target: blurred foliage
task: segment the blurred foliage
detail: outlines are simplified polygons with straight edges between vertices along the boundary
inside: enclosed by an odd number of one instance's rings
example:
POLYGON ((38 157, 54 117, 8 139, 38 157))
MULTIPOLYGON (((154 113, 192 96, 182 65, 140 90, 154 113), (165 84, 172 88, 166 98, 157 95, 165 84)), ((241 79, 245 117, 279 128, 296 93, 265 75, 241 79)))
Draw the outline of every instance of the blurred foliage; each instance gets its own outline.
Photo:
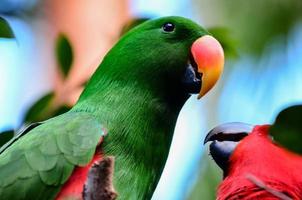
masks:
POLYGON ((224 27, 212 27, 206 29, 219 41, 222 46, 224 50, 225 56, 229 58, 237 58, 238 56, 238 50, 237 52, 238 43, 235 39, 234 37, 228 29, 224 27))
POLYGON ((190 194, 187 200, 202 200, 200 199, 208 200, 212 200, 216 199, 216 193, 217 187, 222 178, 222 172, 220 169, 213 160, 208 154, 206 149, 206 151, 204 155, 203 154, 202 162, 201 164, 202 168, 199 175, 197 176, 199 177, 196 184, 190 194))
POLYGON ((51 112, 52 101, 54 98, 54 92, 51 92, 45 95, 32 105, 28 110, 25 116, 25 122, 35 122, 43 120, 44 116, 50 114, 45 114, 51 112))
POLYGON ((127 32, 131 29, 140 24, 150 19, 151 18, 134 18, 131 20, 122 28, 120 36, 124 35, 127 32))
POLYGON ((0 133, 0 147, 10 140, 11 139, 13 138, 14 134, 14 130, 6 130, 8 131, 4 131, 0 133))
POLYGON ((297 153, 302 154, 302 105, 296 105, 287 108, 281 111, 277 117, 274 123, 271 127, 270 129, 270 133, 276 142, 282 146, 292 151, 297 153))
POLYGON ((55 105, 54 102, 55 98, 55 94, 54 92, 50 92, 42 97, 29 108, 25 116, 24 121, 25 124, 36 122, 43 121, 50 118, 68 111, 71 107, 66 105, 55 105))
POLYGON ((58 105, 54 104, 55 98, 54 92, 50 92, 42 97, 30 107, 25 115, 23 124, 29 124, 34 122, 38 122, 46 120, 50 118, 64 113, 71 109, 71 106, 63 104, 58 105))
POLYGON ((226 0, 192 0, 195 5, 194 7, 204 20, 210 19, 209 24, 222 26, 228 28, 236 39, 238 39, 240 47, 243 51, 257 55, 260 55, 266 45, 277 37, 286 35, 297 21, 301 20, 302 16, 302 0, 288 0, 284 1, 280 0, 256 0, 252 1, 232 0, 224 1, 226 0))
POLYGON ((45 1, 39 0, 1 0, 0 3, 0 13, 11 17, 16 17, 21 20, 23 21, 31 20, 29 21, 35 20, 36 17, 41 17, 41 13, 45 10, 41 9, 41 4, 45 3, 45 1))
POLYGON ((71 45, 69 41, 65 35, 64 34, 60 34, 57 39, 56 46, 56 52, 57 60, 61 70, 66 78, 70 69, 72 65, 73 58, 73 54, 71 45))
POLYGON ((0 38, 14 38, 14 36, 13 32, 8 23, 4 18, 0 16, 0 38))
MULTIPOLYGON (((25 115, 24 122, 25 124, 42 121, 66 112, 71 109, 71 106, 60 103, 57 98, 56 91, 51 91, 43 96, 39 99, 30 107, 25 115)), ((71 68, 73 61, 73 54, 72 47, 67 37, 63 34, 59 34, 58 38, 57 38, 55 50, 56 56, 57 61, 59 69, 64 75, 64 79, 66 79, 71 68)))

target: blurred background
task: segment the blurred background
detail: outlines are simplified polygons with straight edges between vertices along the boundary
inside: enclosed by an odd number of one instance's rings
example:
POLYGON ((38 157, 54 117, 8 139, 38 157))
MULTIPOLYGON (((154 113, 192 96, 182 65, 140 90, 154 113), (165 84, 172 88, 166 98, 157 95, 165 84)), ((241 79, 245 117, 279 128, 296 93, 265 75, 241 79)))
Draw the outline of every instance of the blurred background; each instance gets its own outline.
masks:
POLYGON ((208 155, 207 146, 203 146, 203 140, 208 131, 216 125, 226 122, 239 121, 254 124, 272 123, 280 110, 292 104, 302 103, 302 0, 257 0, 251 1, 229 0, 155 0, 151 1, 135 0, 90 0, 84 1, 76 0, 1 0, 0 5, 0 31, 6 31, 6 35, 0 32, 0 132, 20 129, 23 124, 44 119, 66 111, 75 103, 85 84, 104 56, 127 28, 148 18, 172 15, 179 15, 193 19, 209 30, 223 45, 226 55, 225 71, 218 85, 199 102, 194 95, 190 98, 182 110, 177 123, 168 161, 153 199, 177 200, 188 199, 215 199, 215 191, 221 178, 221 172, 208 155), (3 29, 4 26, 10 26, 8 30, 3 29))

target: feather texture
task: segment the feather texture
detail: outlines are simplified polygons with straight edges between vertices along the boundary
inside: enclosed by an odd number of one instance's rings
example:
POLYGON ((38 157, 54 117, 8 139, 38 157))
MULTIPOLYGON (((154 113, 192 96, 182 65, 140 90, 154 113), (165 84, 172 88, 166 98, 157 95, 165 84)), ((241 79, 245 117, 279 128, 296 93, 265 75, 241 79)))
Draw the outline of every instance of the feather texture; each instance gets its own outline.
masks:
POLYGON ((279 146, 272 141, 268 134, 269 125, 264 125, 262 126, 256 126, 251 134, 244 138, 238 145, 230 158, 229 169, 225 178, 219 187, 217 197, 218 200, 232 199, 242 199, 246 200, 253 199, 279 199, 278 194, 283 194, 285 200, 287 196, 288 198, 296 200, 302 199, 302 157, 287 150, 279 146), (265 187, 261 187, 254 181, 250 177, 252 176, 262 182, 265 187))
POLYGON ((51 119, 44 124, 30 131, 24 136, 9 147, 0 155, 0 196, 4 199, 51 199, 55 197, 61 187, 68 179, 72 173, 75 166, 84 166, 92 159, 98 142, 103 135, 102 126, 90 115, 86 113, 67 113, 51 119), (77 139, 74 138, 76 135, 77 139))

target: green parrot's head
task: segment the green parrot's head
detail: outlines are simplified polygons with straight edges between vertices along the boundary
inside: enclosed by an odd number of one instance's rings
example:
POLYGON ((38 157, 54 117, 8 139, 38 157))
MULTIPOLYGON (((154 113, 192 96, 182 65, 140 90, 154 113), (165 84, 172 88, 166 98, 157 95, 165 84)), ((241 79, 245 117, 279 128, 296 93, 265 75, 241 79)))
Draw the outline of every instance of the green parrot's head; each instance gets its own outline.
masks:
POLYGON ((145 88, 154 89, 154 91, 171 99, 187 96, 190 94, 199 94, 200 97, 206 94, 214 85, 217 81, 222 71, 224 63, 224 55, 222 47, 216 39, 209 35, 207 31, 191 20, 181 17, 172 16, 147 21, 137 26, 124 35, 105 57, 99 69, 103 70, 102 75, 109 76, 111 80, 117 80, 126 84, 130 82, 140 84, 145 88))

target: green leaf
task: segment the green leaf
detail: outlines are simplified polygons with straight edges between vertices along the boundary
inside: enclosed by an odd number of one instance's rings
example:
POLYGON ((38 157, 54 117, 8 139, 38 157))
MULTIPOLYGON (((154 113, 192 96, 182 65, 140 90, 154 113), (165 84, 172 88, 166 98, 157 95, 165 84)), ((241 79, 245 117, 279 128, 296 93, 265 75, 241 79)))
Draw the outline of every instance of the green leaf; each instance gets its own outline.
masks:
POLYGON ((238 43, 235 39, 231 33, 229 29, 222 27, 211 27, 213 28, 208 28, 208 30, 221 44, 224 50, 226 57, 238 58, 238 53, 237 49, 238 43))
POLYGON ((11 139, 14 137, 14 130, 6 130, 8 131, 1 132, 0 135, 0 147, 4 145, 6 143, 11 139))
POLYGON ((2 17, 0 15, 0 38, 15 38, 15 37, 12 30, 9 25, 7 21, 2 17))
POLYGON ((25 116, 25 120, 23 121, 26 123, 31 123, 43 121, 48 119, 66 112, 70 110, 71 108, 70 106, 64 105, 59 105, 61 106, 55 105, 53 104, 54 96, 54 92, 51 92, 45 95, 41 98, 29 108, 25 116))
POLYGON ((302 154, 302 105, 296 105, 287 108, 281 111, 278 115, 275 122, 271 127, 270 129, 270 133, 273 137, 276 142, 282 146, 296 153, 302 154))
POLYGON ((59 115, 64 113, 70 110, 72 108, 70 106, 65 105, 61 106, 55 110, 54 109, 53 116, 51 116, 51 117, 59 115))
POLYGON ((71 45, 69 41, 65 35, 64 34, 60 34, 57 39, 56 46, 56 55, 58 64, 65 77, 67 77, 69 71, 70 71, 73 60, 73 53, 71 45))
POLYGON ((55 93, 51 92, 47 94, 46 94, 30 107, 25 116, 25 122, 30 123, 35 122, 42 121, 48 118, 48 117, 52 111, 52 102, 54 98, 54 94, 55 93))

